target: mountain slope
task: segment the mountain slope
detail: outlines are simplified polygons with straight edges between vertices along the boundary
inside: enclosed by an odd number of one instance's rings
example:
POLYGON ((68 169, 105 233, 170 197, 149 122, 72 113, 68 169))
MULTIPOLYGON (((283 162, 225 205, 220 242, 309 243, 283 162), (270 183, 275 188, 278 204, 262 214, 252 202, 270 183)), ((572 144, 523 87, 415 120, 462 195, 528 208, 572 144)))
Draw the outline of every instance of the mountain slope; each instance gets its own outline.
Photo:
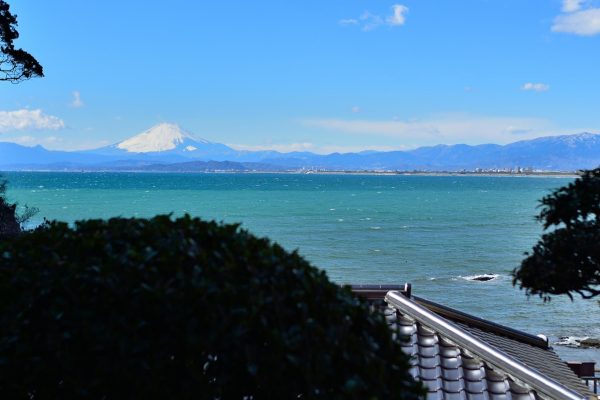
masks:
POLYGON ((26 147, 11 143, 0 143, 0 169, 40 169, 61 170, 65 169, 140 170, 156 170, 255 169, 261 165, 267 170, 323 169, 328 170, 403 170, 450 171, 498 168, 502 169, 520 167, 554 171, 573 171, 598 167, 600 163, 600 135, 587 133, 573 135, 553 136, 515 142, 507 145, 488 144, 472 146, 463 144, 422 147, 411 151, 369 152, 321 155, 308 152, 281 153, 274 151, 238 151, 225 145, 198 138, 174 124, 160 124, 146 131, 111 146, 81 152, 49 151, 40 146, 26 147), (208 162, 227 162, 238 163, 260 163, 251 165, 235 165, 201 164, 208 162), (200 162, 194 165, 184 163, 200 162))
POLYGON ((84 154, 80 152, 52 151, 46 149, 39 145, 34 147, 29 147, 7 142, 0 142, 0 166, 5 166, 29 164, 35 165, 39 164, 64 163, 74 164, 89 163, 95 163, 106 162, 110 158, 97 154, 84 154))

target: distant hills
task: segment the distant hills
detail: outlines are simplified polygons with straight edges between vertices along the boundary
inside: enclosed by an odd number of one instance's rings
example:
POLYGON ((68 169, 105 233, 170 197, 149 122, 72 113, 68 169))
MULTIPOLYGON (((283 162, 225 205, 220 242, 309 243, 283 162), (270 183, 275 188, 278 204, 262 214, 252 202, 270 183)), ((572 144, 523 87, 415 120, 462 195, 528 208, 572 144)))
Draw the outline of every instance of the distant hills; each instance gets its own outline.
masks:
POLYGON ((507 169, 522 168, 547 171, 573 171, 598 167, 600 163, 600 135, 588 133, 570 135, 543 137, 504 145, 488 144, 472 146, 463 144, 423 147, 408 151, 369 152, 320 155, 309 152, 239 151, 225 145, 198 138, 174 124, 160 124, 148 130, 116 144, 92 150, 68 152, 64 151, 50 151, 40 146, 26 147, 14 143, 0 142, 0 170, 85 170, 130 171, 170 171, 185 172, 208 171, 283 171, 307 169, 322 170, 357 170, 446 171, 507 169))

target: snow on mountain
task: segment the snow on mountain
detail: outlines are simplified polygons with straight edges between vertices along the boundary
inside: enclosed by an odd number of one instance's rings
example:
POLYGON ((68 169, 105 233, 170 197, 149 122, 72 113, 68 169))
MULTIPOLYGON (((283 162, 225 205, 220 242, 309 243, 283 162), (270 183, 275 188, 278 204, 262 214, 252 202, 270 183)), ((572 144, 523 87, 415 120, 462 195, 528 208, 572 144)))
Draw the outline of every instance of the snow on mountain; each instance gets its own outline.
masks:
POLYGON ((153 127, 146 131, 121 142, 116 144, 116 148, 132 153, 147 153, 168 151, 177 149, 181 147, 184 151, 195 151, 199 148, 195 144, 200 144, 211 145, 209 141, 195 137, 189 132, 182 129, 176 124, 163 123, 153 127))
POLYGON ((161 123, 143 132, 115 144, 97 149, 86 151, 90 153, 105 155, 132 160, 153 160, 157 162, 182 162, 188 160, 223 161, 236 159, 238 152, 224 144, 211 142, 205 139, 199 138, 175 124, 167 123, 161 123))

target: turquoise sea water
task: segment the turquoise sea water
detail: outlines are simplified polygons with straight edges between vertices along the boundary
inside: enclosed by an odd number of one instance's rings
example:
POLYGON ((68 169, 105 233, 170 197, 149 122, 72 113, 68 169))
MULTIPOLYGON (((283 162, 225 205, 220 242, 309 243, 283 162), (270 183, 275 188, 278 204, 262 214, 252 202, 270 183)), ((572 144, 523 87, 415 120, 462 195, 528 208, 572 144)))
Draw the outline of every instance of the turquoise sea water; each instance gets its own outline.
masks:
MULTIPOLYGON (((109 173, 14 173, 5 173, 9 181, 9 199, 40 208, 35 225, 43 217, 71 222, 80 219, 131 216, 149 217, 161 213, 190 214, 204 218, 240 223, 255 234, 269 237, 291 250, 296 249, 316 266, 326 270, 331 279, 340 283, 412 283, 415 294, 490 320, 535 334, 544 333, 554 342, 560 337, 600 337, 600 307, 597 302, 554 298, 548 305, 536 298, 527 299, 524 293, 512 287, 509 273, 536 242, 541 232, 541 226, 535 222, 537 201, 551 190, 567 184, 568 178, 445 176, 304 175, 298 174, 149 174, 109 173), (497 279, 487 282, 472 282, 467 277, 483 273, 499 275, 497 279)), ((600 350, 586 350, 555 346, 556 351, 565 359, 594 360, 600 363, 600 350)))

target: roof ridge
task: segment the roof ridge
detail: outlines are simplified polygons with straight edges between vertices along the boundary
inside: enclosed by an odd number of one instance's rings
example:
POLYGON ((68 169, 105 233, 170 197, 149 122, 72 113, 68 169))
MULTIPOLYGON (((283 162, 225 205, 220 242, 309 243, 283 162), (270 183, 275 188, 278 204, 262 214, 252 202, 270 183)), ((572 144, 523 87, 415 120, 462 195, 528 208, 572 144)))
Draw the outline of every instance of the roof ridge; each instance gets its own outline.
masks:
POLYGON ((389 291, 384 299, 388 304, 438 332, 457 344, 465 348, 472 353, 480 357, 488 363, 501 370, 508 375, 555 400, 582 400, 587 398, 582 395, 554 380, 545 376, 541 373, 502 351, 493 347, 442 317, 399 292, 389 291))

